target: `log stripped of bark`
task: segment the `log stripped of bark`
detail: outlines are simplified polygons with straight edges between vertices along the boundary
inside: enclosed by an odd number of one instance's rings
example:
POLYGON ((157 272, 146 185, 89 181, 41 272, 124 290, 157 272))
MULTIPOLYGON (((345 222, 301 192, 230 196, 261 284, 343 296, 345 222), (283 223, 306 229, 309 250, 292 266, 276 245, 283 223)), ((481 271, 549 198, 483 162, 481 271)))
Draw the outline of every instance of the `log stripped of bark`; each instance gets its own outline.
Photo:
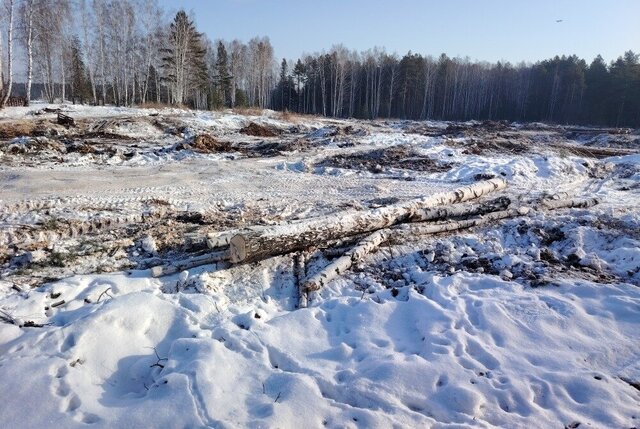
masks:
POLYGON ((465 187, 424 198, 396 204, 364 212, 348 212, 295 223, 267 227, 251 228, 232 237, 230 241, 230 259, 232 263, 249 262, 257 261, 269 257, 292 252, 347 236, 371 232, 389 227, 396 224, 410 221, 411 217, 420 211, 429 208, 468 201, 505 188, 508 184, 502 179, 492 179, 475 183, 465 187))
POLYGON ((228 251, 219 251, 197 256, 174 262, 172 264, 156 266, 150 269, 151 275, 155 278, 173 274, 199 266, 221 262, 225 261, 229 259, 229 255, 228 251))
POLYGON ((203 248, 216 249, 228 247, 232 238, 236 235, 252 231, 259 230, 263 228, 268 228, 265 226, 254 226, 252 227, 231 229, 231 230, 211 232, 198 232, 185 234, 183 247, 186 249, 199 249, 203 248))
POLYGON ((298 301, 297 308, 303 308, 307 306, 308 299, 308 295, 306 290, 304 286, 304 281, 306 277, 306 260, 307 256, 306 252, 302 251, 295 254, 293 259, 294 269, 294 273, 296 281, 296 285, 298 290, 298 301))

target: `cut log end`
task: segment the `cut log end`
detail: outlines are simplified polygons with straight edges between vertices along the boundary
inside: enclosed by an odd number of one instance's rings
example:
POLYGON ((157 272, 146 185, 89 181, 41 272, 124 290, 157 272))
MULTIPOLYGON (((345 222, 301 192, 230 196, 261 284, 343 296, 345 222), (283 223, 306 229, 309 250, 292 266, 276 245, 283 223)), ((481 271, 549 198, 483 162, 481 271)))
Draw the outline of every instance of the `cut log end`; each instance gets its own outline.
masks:
POLYGON ((163 267, 161 266, 155 266, 150 269, 151 276, 154 278, 157 278, 162 276, 163 274, 163 267))
POLYGON ((233 263, 238 263, 244 261, 247 257, 246 240, 244 236, 238 234, 231 238, 230 243, 230 261, 233 263))

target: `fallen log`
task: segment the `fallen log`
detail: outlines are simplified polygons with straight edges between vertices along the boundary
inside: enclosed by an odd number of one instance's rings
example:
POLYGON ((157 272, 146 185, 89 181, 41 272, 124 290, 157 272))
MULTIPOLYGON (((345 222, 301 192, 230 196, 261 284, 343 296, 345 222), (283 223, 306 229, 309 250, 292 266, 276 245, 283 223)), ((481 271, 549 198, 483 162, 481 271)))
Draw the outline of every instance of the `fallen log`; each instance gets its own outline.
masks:
POLYGON ((182 260, 176 261, 170 264, 155 266, 150 269, 151 275, 155 278, 173 274, 199 266, 221 262, 223 262, 229 259, 229 255, 228 251, 218 251, 196 256, 182 260))
POLYGON ((410 221, 412 216, 425 209, 450 204, 465 202, 505 188, 508 184, 502 179, 492 179, 424 198, 396 204, 364 212, 348 212, 295 223, 265 227, 251 228, 232 237, 229 242, 230 261, 234 263, 258 261, 272 256, 289 253, 333 240, 386 228, 396 224, 410 221))
POLYGON ((356 262, 375 249, 382 243, 388 239, 391 230, 380 230, 375 232, 361 241, 352 249, 339 258, 335 260, 318 273, 308 278, 303 284, 303 292, 307 293, 318 290, 332 280, 346 271, 356 262))
POLYGON ((591 146, 586 146, 577 144, 559 143, 549 143, 548 146, 558 150, 563 150, 568 152, 573 155, 592 158, 603 158, 617 156, 633 155, 638 153, 638 149, 620 148, 599 147, 591 146))
POLYGON ((593 197, 594 198, 582 199, 568 199, 546 200, 542 201, 542 206, 547 209, 551 210, 555 209, 568 208, 588 208, 598 204, 600 202, 599 198, 593 197))
MULTIPOLYGON (((394 229, 422 235, 440 233, 480 226, 499 220, 520 216, 525 216, 534 211, 531 207, 522 206, 518 208, 496 211, 471 218, 434 224, 410 224, 398 225, 392 228, 377 231, 360 242, 351 250, 305 281, 300 295, 318 290, 337 277, 345 272, 356 262, 360 260, 373 251, 382 243, 388 239, 394 229)), ((543 202, 543 208, 550 210, 565 208, 585 208, 593 206, 599 203, 599 199, 595 198, 583 199, 548 200, 543 202)))
POLYGON ((511 203, 511 199, 504 196, 496 199, 478 204, 466 205, 457 205, 434 208, 429 208, 421 210, 413 214, 410 218, 410 222, 419 222, 466 216, 482 215, 488 213, 507 209, 511 203))
POLYGON ((509 209, 485 214, 481 216, 465 219, 434 224, 422 224, 402 225, 402 230, 420 234, 434 234, 469 228, 476 226, 484 225, 491 222, 517 216, 523 216, 528 214, 533 210, 528 207, 518 207, 520 208, 509 209))
POLYGON ((298 301, 297 308, 303 308, 307 306, 307 293, 305 289, 304 282, 306 275, 306 261, 307 255, 305 251, 295 253, 293 260, 294 268, 294 275, 296 280, 296 284, 298 292, 298 301))
MULTIPOLYGON (((403 225, 398 228, 420 234, 433 234, 474 227, 483 225, 498 220, 519 216, 527 215, 535 210, 530 207, 522 206, 522 207, 494 212, 473 218, 446 222, 435 224, 421 224, 403 225)), ((597 198, 590 198, 586 199, 544 200, 541 205, 543 209, 552 210, 566 208, 588 208, 596 205, 601 201, 597 198)))
POLYGON ((57 122, 59 125, 63 125, 67 127, 75 127, 75 120, 71 117, 60 112, 58 112, 57 115, 57 122))
POLYGON ((234 236, 246 232, 254 231, 266 227, 260 226, 253 226, 233 229, 224 231, 206 232, 198 232, 185 234, 183 248, 188 251, 191 249, 200 249, 204 248, 213 249, 228 247, 231 240, 234 236))

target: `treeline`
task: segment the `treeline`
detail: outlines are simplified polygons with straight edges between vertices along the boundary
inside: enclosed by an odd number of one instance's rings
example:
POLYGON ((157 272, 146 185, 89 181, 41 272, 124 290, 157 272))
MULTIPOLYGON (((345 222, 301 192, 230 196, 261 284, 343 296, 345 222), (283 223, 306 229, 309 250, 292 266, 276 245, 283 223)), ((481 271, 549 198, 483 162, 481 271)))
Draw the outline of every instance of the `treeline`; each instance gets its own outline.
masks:
POLYGON ((283 60, 280 67, 280 78, 272 96, 272 106, 277 109, 339 117, 462 120, 477 119, 481 120, 540 121, 559 123, 584 123, 617 126, 640 126, 640 71, 639 56, 629 51, 608 66, 600 55, 589 64, 575 56, 563 56, 531 64, 512 65, 508 63, 492 64, 452 58, 442 55, 437 59, 409 52, 401 58, 381 51, 351 52, 341 47, 335 47, 328 53, 309 55, 290 64, 283 60))
POLYGON ((212 41, 197 31, 192 18, 182 11, 167 19, 155 0, 0 0, 3 8, 0 20, 0 106, 18 86, 28 98, 41 98, 52 102, 59 99, 98 104, 132 105, 150 103, 180 104, 200 109, 246 106, 339 117, 463 120, 476 119, 577 123, 617 126, 640 126, 640 67, 638 55, 630 51, 608 64, 599 56, 590 63, 575 56, 563 56, 531 64, 521 64, 474 62, 442 55, 438 58, 409 53, 401 57, 378 49, 358 53, 337 45, 327 52, 304 56, 296 61, 277 63, 268 38, 255 38, 246 43, 238 41, 212 41), (26 75, 14 86, 13 70, 17 56, 26 66, 26 75))
POLYGON ((269 108, 270 94, 276 83, 274 52, 268 38, 253 38, 247 44, 238 41, 214 43, 196 30, 193 19, 182 10, 168 20, 156 0, 0 0, 0 108, 12 92, 16 59, 20 58, 26 69, 25 76, 19 78, 24 95, 29 100, 39 98, 52 102, 56 100, 69 100, 82 103, 128 105, 151 103, 177 104, 203 109, 239 104, 269 108))

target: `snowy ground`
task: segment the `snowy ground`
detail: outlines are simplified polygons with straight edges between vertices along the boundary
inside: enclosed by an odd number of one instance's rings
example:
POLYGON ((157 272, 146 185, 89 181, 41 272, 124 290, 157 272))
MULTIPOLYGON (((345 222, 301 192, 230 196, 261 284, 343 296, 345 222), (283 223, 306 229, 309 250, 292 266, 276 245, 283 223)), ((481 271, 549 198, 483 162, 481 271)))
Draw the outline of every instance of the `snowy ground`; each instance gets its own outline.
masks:
MULTIPOLYGON (((343 121, 265 113, 242 114, 143 109, 61 106, 79 122, 76 130, 55 126, 55 113, 32 114, 46 106, 0 110, 0 270, 0 399, 0 426, 8 428, 75 427, 561 427, 639 427, 640 421, 640 154, 639 131, 474 122, 459 124, 400 121, 343 121), (250 225, 280 223, 348 210, 359 210, 428 195, 492 176, 507 178, 507 196, 529 198, 560 192, 602 199, 595 208, 542 212, 452 234, 422 237, 400 229, 391 241, 313 297, 307 309, 296 309, 296 288, 291 254, 232 268, 206 266, 157 280, 145 268, 186 255, 184 236, 250 225), (214 138, 202 146, 194 138, 205 133, 214 138)), ((308 274, 324 267, 335 252, 319 248, 308 261, 308 274)))

